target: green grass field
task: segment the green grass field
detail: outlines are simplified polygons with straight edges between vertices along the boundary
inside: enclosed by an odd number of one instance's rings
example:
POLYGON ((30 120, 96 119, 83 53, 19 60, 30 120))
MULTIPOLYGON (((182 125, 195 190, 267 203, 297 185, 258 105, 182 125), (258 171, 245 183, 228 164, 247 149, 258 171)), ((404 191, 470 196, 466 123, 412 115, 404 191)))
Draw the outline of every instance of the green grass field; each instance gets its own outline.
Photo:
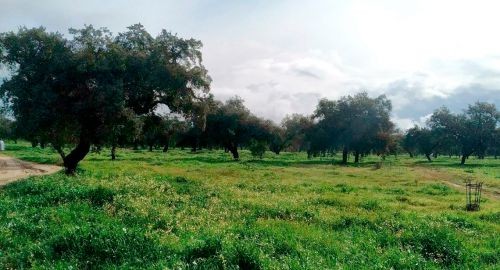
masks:
MULTIPOLYGON (((77 176, 69 177, 61 173, 49 176, 33 177, 0 188, 0 268, 78 269, 82 268, 223 269, 500 269, 500 160, 489 159, 479 160, 471 158, 464 167, 458 165, 458 158, 441 157, 429 165, 423 158, 390 157, 378 168, 379 157, 366 157, 359 166, 341 166, 332 161, 341 157, 326 157, 307 160, 305 153, 284 153, 278 156, 268 152, 263 160, 254 160, 243 150, 241 162, 232 161, 230 155, 221 151, 203 151, 195 154, 177 149, 168 153, 125 150, 119 149, 117 161, 110 161, 108 151, 90 154, 81 164, 77 176), (480 212, 466 212, 463 182, 467 177, 486 183, 480 212)), ((59 163, 58 155, 50 149, 33 148, 21 143, 9 147, 5 154, 36 162, 59 163)))

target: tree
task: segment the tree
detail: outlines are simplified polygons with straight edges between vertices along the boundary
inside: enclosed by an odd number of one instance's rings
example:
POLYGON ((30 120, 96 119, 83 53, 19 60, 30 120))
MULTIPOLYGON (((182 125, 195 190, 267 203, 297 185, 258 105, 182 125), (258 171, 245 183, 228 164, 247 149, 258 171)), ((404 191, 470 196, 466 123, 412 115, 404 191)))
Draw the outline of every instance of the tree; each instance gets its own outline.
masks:
POLYGON ((0 139, 13 139, 14 137, 14 121, 11 120, 4 116, 0 115, 0 139))
POLYGON ((481 102, 477 102, 469 106, 467 110, 460 114, 452 114, 448 109, 444 107, 435 111, 428 122, 431 128, 440 134, 445 134, 455 140, 461 149, 461 164, 463 165, 468 157, 476 152, 480 157, 483 156, 494 137, 496 127, 500 120, 500 116, 494 104, 481 102))
POLYGON ((216 145, 222 146, 230 152, 235 160, 239 159, 238 147, 249 145, 252 139, 261 142, 268 142, 270 139, 269 128, 270 122, 261 119, 251 114, 249 110, 244 106, 242 98, 235 97, 228 100, 223 104, 215 104, 215 108, 207 116, 207 120, 206 129, 204 133, 207 140, 216 145))
POLYGON ((494 133, 493 138, 490 143, 490 147, 489 148, 491 153, 494 157, 496 160, 500 153, 500 128, 497 128, 494 133))
POLYGON ((161 117, 153 113, 148 115, 144 116, 143 121, 142 136, 143 140, 148 147, 149 151, 153 151, 154 146, 159 144, 161 134, 165 131, 161 130, 163 129, 162 121, 161 117))
POLYGON ((250 116, 250 111, 245 107, 241 98, 236 97, 226 101, 224 104, 219 104, 217 108, 207 116, 207 129, 205 132, 206 136, 210 137, 210 140, 214 143, 222 146, 230 152, 235 160, 239 159, 238 146, 245 142, 247 136, 245 127, 245 123, 250 116))
POLYGON ((294 114, 285 117, 282 121, 281 124, 282 129, 284 129, 284 134, 285 140, 288 140, 287 147, 290 147, 292 151, 298 151, 307 149, 306 142, 306 135, 307 131, 311 129, 314 125, 312 117, 298 114, 294 114))
POLYGON ((390 134, 393 133, 394 125, 390 120, 391 102, 383 95, 376 98, 371 98, 364 92, 351 96, 343 97, 337 101, 331 101, 324 99, 319 102, 314 117, 319 120, 318 124, 328 135, 328 144, 324 146, 334 148, 340 147, 342 150, 342 161, 345 165, 347 162, 348 153, 352 151, 355 157, 355 163, 359 162, 359 158, 361 154, 367 153, 374 149, 375 145, 382 141, 376 139, 386 133, 390 134))
POLYGON ((201 63, 201 42, 191 39, 182 39, 164 30, 155 38, 151 37, 141 24, 137 24, 115 37, 105 28, 97 29, 90 25, 78 30, 70 29, 71 39, 67 39, 58 33, 47 32, 43 27, 30 29, 20 28, 17 33, 9 32, 0 34, 0 65, 10 69, 12 76, 4 82, 0 88, 0 95, 6 96, 12 105, 14 115, 20 126, 25 127, 25 134, 31 134, 47 139, 62 157, 67 173, 73 173, 77 165, 89 152, 91 144, 103 144, 109 132, 105 130, 114 124, 123 110, 129 109, 138 115, 150 113, 160 104, 166 105, 171 111, 184 113, 190 111, 193 101, 209 90, 210 79, 206 70, 201 63), (76 145, 67 156, 63 149, 66 145, 76 145))
POLYGON ((418 126, 414 126, 414 127, 407 130, 401 142, 401 147, 409 154, 411 158, 413 158, 418 149, 418 133, 419 129, 418 126))
POLYGON ((185 130, 183 122, 179 120, 177 116, 171 115, 167 115, 161 116, 153 113, 143 117, 143 123, 141 136, 143 141, 148 147, 151 152, 155 146, 163 146, 163 152, 167 152, 171 143, 176 141, 176 135, 181 132, 185 130))
POLYGON ((282 150, 290 143, 289 139, 287 137, 286 131, 282 127, 278 126, 273 123, 272 122, 269 126, 270 141, 269 142, 269 149, 277 155, 279 155, 282 150))
POLYGON ((214 113, 220 105, 220 103, 214 100, 212 95, 208 95, 208 96, 204 98, 193 104, 193 108, 190 113, 186 118, 186 122, 187 126, 181 137, 181 144, 184 146, 190 146, 193 152, 197 152, 197 149, 201 149, 202 144, 209 144, 208 140, 210 139, 210 136, 204 136, 207 134, 204 133, 207 125, 207 117, 209 113, 214 113))
POLYGON ((435 130, 428 128, 419 128, 415 131, 416 133, 417 143, 419 152, 425 155, 425 156, 429 162, 432 162, 431 156, 432 154, 439 145, 441 141, 441 139, 439 135, 435 130))
POLYGON ((253 157, 257 157, 261 159, 262 159, 267 147, 267 145, 265 141, 259 140, 251 139, 248 146, 249 150, 250 150, 253 157))
POLYGON ((129 109, 125 109, 118 114, 114 120, 109 126, 105 128, 106 134, 105 140, 107 144, 111 147, 111 159, 114 160, 116 159, 116 147, 121 146, 130 145, 139 139, 141 133, 143 122, 129 109))

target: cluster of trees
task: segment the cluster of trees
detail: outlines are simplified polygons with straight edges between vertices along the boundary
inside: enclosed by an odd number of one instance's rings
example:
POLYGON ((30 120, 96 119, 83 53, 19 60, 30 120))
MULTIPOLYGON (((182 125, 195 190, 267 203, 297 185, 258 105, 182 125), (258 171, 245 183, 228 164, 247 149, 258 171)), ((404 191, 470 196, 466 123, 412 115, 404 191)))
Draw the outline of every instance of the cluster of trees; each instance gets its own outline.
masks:
POLYGON ((425 155, 428 160, 432 162, 432 157, 436 157, 440 154, 461 156, 461 164, 464 164, 469 157, 474 154, 481 159, 490 154, 496 157, 500 154, 500 130, 497 125, 500 121, 500 112, 496 109, 495 105, 483 102, 477 102, 468 107, 463 113, 455 114, 445 107, 436 110, 431 116, 424 127, 415 126, 407 131, 401 142, 402 148, 412 156, 418 153, 425 155))
POLYGON ((239 149, 247 148, 258 158, 268 149, 277 154, 283 151, 306 151, 309 157, 342 154, 342 163, 347 163, 350 155, 354 155, 354 162, 359 162, 362 156, 373 153, 384 157, 404 149, 412 155, 419 153, 426 155, 430 159, 440 153, 461 153, 463 162, 474 153, 482 157, 492 150, 497 156, 500 134, 497 127, 499 116, 494 105, 483 103, 472 105, 464 114, 454 114, 444 108, 435 112, 425 127, 414 127, 402 135, 390 120, 391 102, 384 95, 373 98, 364 93, 343 97, 337 100, 320 100, 313 115, 308 116, 296 114, 286 117, 279 125, 254 115, 245 107, 242 99, 235 97, 224 102, 216 101, 209 92, 211 79, 202 63, 201 42, 193 39, 183 39, 164 30, 154 38, 141 24, 129 26, 127 31, 114 35, 104 28, 97 29, 88 25, 81 29, 70 29, 70 40, 59 33, 48 32, 43 28, 21 28, 16 32, 0 33, 0 68, 9 68, 12 74, 0 87, 0 95, 8 106, 15 122, 6 117, 0 118, 0 137, 11 138, 21 137, 43 147, 50 145, 61 155, 67 172, 71 173, 92 148, 110 147, 112 160, 116 158, 116 147, 144 147, 150 150, 161 147, 165 153, 171 146, 188 147, 195 151, 202 148, 227 150, 235 159, 239 159, 239 149))

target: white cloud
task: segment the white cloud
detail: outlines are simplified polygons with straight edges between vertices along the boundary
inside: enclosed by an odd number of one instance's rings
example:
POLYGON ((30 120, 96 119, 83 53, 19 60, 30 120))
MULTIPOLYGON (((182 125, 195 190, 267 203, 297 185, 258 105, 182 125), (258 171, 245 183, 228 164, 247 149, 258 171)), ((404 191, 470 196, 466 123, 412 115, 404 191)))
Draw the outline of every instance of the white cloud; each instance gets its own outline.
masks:
POLYGON ((495 34, 500 23, 500 2, 491 0, 462 1, 442 0, 401 1, 397 0, 309 1, 292 0, 286 1, 199 1, 151 1, 144 2, 111 0, 105 2, 94 0, 69 2, 60 0, 36 1, 21 1, 0 0, 3 13, 0 17, 0 32, 16 29, 19 25, 34 26, 45 25, 50 30, 66 32, 67 28, 91 24, 108 27, 115 33, 136 22, 141 22, 154 34, 164 27, 184 37, 194 37, 203 41, 204 61, 213 79, 212 89, 216 97, 223 99, 236 95, 243 97, 248 107, 257 114, 278 121, 285 115, 293 112, 310 113, 314 110, 317 100, 322 97, 333 98, 363 90, 373 96, 385 93, 393 100, 395 121, 405 126, 443 104, 458 109, 477 99, 485 99, 500 106, 500 35, 495 34))

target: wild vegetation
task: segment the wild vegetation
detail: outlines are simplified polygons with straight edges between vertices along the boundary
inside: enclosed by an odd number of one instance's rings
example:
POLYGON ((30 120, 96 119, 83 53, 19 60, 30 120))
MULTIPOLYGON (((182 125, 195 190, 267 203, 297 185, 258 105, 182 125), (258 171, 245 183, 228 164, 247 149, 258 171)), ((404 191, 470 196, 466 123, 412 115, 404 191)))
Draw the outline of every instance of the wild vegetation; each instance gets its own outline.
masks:
MULTIPOLYGON (((189 150, 171 149, 166 156, 161 149, 151 151, 119 149, 115 162, 110 160, 108 151, 92 152, 82 163, 75 176, 67 176, 63 173, 29 179, 8 185, 0 190, 0 268, 97 268, 106 269, 139 267, 157 269, 172 268, 195 269, 321 269, 343 268, 354 269, 494 269, 498 267, 500 236, 499 163, 492 158, 472 159, 464 166, 457 166, 458 158, 438 157, 430 164, 422 158, 388 157, 383 162, 377 156, 367 156, 357 165, 341 166, 342 156, 308 159, 306 153, 265 154, 262 159, 253 159, 248 151, 241 151, 240 161, 234 161, 225 152, 204 150, 194 153, 189 150), (466 212, 462 182, 466 177, 484 181, 486 186, 480 212, 466 212)), ((44 163, 62 162, 56 152, 50 149, 32 148, 28 143, 10 146, 7 154, 28 160, 44 163)))
POLYGON ((103 28, 70 29, 70 37, 48 31, 42 27, 0 34, 0 68, 8 69, 9 75, 0 86, 0 139, 9 139, 6 154, 30 161, 62 164, 66 173, 31 178, 4 186, 0 193, 0 268, 52 268, 253 269, 497 269, 499 264, 500 224, 500 164, 497 159, 500 149, 499 113, 494 104, 476 102, 458 114, 443 107, 436 110, 425 124, 405 131, 398 130, 390 118, 393 104, 385 95, 371 97, 365 92, 345 96, 335 100, 321 99, 311 115, 291 114, 278 124, 254 115, 237 95, 223 102, 217 100, 209 93, 211 80, 202 62, 201 41, 184 39, 164 30, 154 37, 138 23, 115 35, 103 28), (462 183, 467 179, 484 181, 485 189, 480 212, 466 212, 462 183))

